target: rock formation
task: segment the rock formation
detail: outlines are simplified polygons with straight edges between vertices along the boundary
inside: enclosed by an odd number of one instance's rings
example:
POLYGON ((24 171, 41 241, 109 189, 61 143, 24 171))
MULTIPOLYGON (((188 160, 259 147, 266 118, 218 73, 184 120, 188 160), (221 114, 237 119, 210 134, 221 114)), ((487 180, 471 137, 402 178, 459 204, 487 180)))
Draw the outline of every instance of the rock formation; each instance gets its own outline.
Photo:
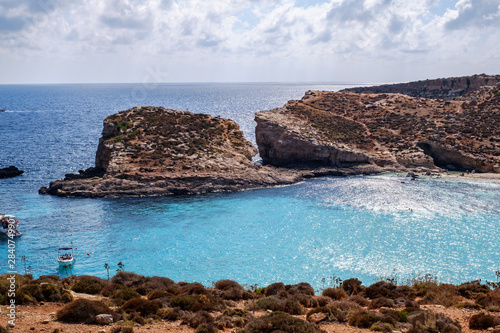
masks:
POLYGON ((10 167, 0 169, 0 179, 7 178, 15 177, 20 175, 24 173, 24 171, 18 169, 17 167, 13 166, 8 166, 10 167))
POLYGON ((491 76, 484 74, 469 76, 462 77, 444 78, 396 84, 391 84, 368 87, 362 87, 350 88, 343 90, 347 92, 364 93, 400 93, 414 97, 418 97, 438 99, 445 99, 449 100, 467 93, 478 90, 483 86, 492 86, 500 84, 500 75, 491 76))
POLYGON ((500 93, 496 87, 485 87, 469 94, 459 101, 449 101, 410 97, 402 94, 362 94, 346 92, 330 92, 310 91, 299 101, 290 101, 282 108, 257 113, 255 119, 257 123, 256 138, 260 154, 265 164, 293 167, 301 166, 350 167, 364 165, 375 170, 379 167, 389 170, 403 170, 409 168, 445 168, 451 170, 475 170, 479 172, 500 172, 500 93))
POLYGON ((106 196, 151 196, 177 194, 190 194, 210 192, 229 191, 291 183, 302 179, 299 173, 288 170, 280 170, 252 162, 252 158, 257 152, 256 148, 244 138, 237 124, 231 120, 183 111, 170 110, 159 107, 137 107, 108 117, 104 121, 104 126, 96 154, 95 166, 75 175, 69 173, 64 179, 52 182, 48 188, 42 187, 39 192, 63 196, 101 197, 106 196))

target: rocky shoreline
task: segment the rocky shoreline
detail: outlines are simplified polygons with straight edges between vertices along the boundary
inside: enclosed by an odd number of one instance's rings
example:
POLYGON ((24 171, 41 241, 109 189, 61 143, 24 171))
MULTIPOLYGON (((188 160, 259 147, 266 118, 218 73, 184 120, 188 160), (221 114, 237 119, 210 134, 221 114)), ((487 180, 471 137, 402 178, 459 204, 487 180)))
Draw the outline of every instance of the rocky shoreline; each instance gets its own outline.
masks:
POLYGON ((284 107, 255 113, 257 149, 245 139, 237 124, 229 119, 150 106, 133 108, 107 117, 104 121, 102 134, 96 153, 95 166, 77 174, 67 174, 64 179, 51 182, 49 186, 40 188, 39 193, 61 196, 102 197, 185 195, 250 189, 292 184, 311 177, 404 172, 442 173, 446 170, 495 174, 500 172, 500 95, 498 83, 500 76, 488 77, 481 75, 472 79, 468 77, 425 82, 425 91, 429 93, 431 86, 436 86, 439 93, 465 85, 460 99, 451 101, 408 96, 411 92, 424 89, 421 82, 390 86, 391 93, 372 93, 375 89, 357 92, 346 91, 340 92, 308 91, 300 101, 289 101, 284 107), (258 151, 263 164, 251 161, 258 151), (480 86, 489 82, 494 85, 480 86))

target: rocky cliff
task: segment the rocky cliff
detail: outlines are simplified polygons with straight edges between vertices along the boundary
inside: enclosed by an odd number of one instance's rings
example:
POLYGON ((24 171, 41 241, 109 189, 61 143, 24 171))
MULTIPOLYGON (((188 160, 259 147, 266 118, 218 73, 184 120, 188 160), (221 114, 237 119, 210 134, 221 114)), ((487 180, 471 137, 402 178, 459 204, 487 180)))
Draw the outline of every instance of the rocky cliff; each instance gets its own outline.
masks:
POLYGON ((265 164, 293 167, 302 166, 349 167, 365 165, 386 170, 404 170, 408 168, 445 168, 451 170, 475 170, 479 172, 500 172, 500 93, 496 87, 484 87, 469 94, 459 101, 449 101, 410 97, 402 94, 362 94, 347 92, 330 92, 310 91, 299 101, 290 101, 282 108, 257 113, 255 119, 257 123, 256 138, 260 154, 265 164))
POLYGON ((237 124, 231 120, 183 111, 170 110, 159 107, 137 107, 113 115, 106 118, 96 154, 95 166, 77 174, 68 174, 64 179, 52 182, 48 188, 41 188, 39 192, 63 196, 101 197, 106 196, 148 196, 226 191, 293 183, 301 179, 301 175, 295 172, 268 167, 252 162, 252 158, 257 152, 256 148, 244 138, 237 124))
POLYGON ((381 85, 369 87, 362 87, 350 88, 342 90, 347 92, 364 93, 399 93, 415 97, 420 97, 438 99, 445 99, 449 100, 479 89, 484 86, 494 86, 500 84, 500 75, 490 76, 483 73, 478 75, 435 79, 418 81, 406 83, 381 85))

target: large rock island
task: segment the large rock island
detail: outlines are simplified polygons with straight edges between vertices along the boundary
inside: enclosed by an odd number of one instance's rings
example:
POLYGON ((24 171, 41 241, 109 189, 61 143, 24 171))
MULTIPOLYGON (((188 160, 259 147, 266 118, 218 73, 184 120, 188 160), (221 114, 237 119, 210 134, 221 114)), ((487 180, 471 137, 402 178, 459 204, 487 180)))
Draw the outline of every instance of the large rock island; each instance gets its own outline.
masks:
POLYGON ((196 114, 191 112, 171 110, 160 107, 136 107, 130 110, 122 111, 106 118, 96 154, 95 166, 77 174, 67 174, 64 179, 52 182, 48 188, 42 187, 39 192, 62 196, 105 197, 134 196, 153 196, 177 194, 194 194, 210 192, 229 191, 293 183, 301 179, 300 174, 289 170, 280 170, 252 162, 252 158, 257 152, 256 148, 243 137, 238 125, 233 121, 204 114, 196 114))
POLYGON ((287 167, 356 167, 359 171, 361 166, 376 171, 378 167, 387 170, 429 170, 441 168, 455 171, 500 172, 500 95, 498 86, 486 86, 462 96, 460 100, 450 101, 412 97, 401 94, 381 94, 340 92, 308 91, 300 101, 290 101, 282 108, 257 113, 255 119, 257 123, 256 138, 260 154, 265 164, 287 167))

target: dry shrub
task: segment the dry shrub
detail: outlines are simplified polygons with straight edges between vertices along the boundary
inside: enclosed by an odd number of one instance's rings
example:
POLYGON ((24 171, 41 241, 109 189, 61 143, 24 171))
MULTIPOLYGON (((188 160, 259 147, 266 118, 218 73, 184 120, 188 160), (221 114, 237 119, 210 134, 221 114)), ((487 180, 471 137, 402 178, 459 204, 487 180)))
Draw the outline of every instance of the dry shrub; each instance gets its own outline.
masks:
POLYGON ((374 323, 378 322, 382 319, 381 315, 375 312, 361 310, 355 312, 350 316, 349 321, 349 325, 361 328, 370 328, 374 323))
POLYGON ((125 288, 116 290, 112 295, 111 298, 113 301, 113 303, 119 306, 130 300, 135 299, 141 298, 140 294, 133 290, 133 289, 127 287, 125 288))
POLYGON ((341 286, 347 294, 348 295, 356 295, 360 292, 362 288, 361 286, 362 282, 356 278, 352 278, 343 281, 341 286))
POLYGON ((382 297, 394 299, 403 296, 399 292, 397 286, 389 282, 384 281, 380 281, 366 288, 363 293, 366 298, 374 299, 382 297))
POLYGON ((203 324, 213 324, 214 320, 210 314, 208 312, 204 311, 198 311, 194 313, 190 313, 186 312, 182 315, 182 323, 184 324, 188 324, 191 328, 196 328, 203 324))
POLYGON ((179 310, 167 307, 163 307, 158 310, 157 315, 161 318, 170 321, 175 321, 179 319, 181 315, 179 310))
POLYGON ((256 318, 248 323, 243 332, 250 333, 263 333, 280 332, 315 333, 324 332, 315 325, 294 317, 284 312, 277 311, 262 317, 256 318))
POLYGON ((356 303, 360 305, 361 306, 365 307, 369 305, 370 303, 370 301, 363 297, 359 295, 352 295, 347 299, 348 301, 356 303))
POLYGON ((196 328, 195 333, 214 333, 218 332, 217 328, 213 325, 215 324, 202 324, 196 328))
POLYGON ((276 282, 266 287, 264 292, 265 296, 268 296, 277 295, 281 292, 286 291, 285 285, 281 282, 276 282))
POLYGON ((380 297, 371 301, 368 307, 370 309, 377 309, 383 307, 393 308, 395 305, 395 304, 394 300, 382 297, 380 297))
POLYGON ((314 296, 315 294, 314 289, 310 284, 305 282, 302 282, 295 285, 288 285, 285 287, 288 294, 293 295, 305 295, 314 296))
POLYGON ((223 310, 225 306, 221 301, 216 299, 210 295, 183 295, 174 297, 170 301, 170 305, 175 308, 179 308, 182 310, 195 312, 203 310, 206 311, 223 310))
POLYGON ((223 314, 216 318, 214 323, 219 329, 223 330, 227 328, 236 328, 234 327, 242 328, 251 320, 255 317, 246 311, 239 309, 233 309, 231 310, 225 310, 223 314))
POLYGON ((56 275, 42 275, 31 283, 36 284, 47 283, 56 284, 60 281, 60 277, 56 275))
POLYGON ((155 290, 151 292, 147 295, 147 298, 150 300, 165 298, 172 296, 172 294, 165 290, 155 290))
POLYGON ((250 310, 263 310, 280 311, 284 311, 284 301, 281 299, 275 296, 269 296, 271 297, 266 297, 259 299, 254 302, 248 304, 249 311, 250 310))
MULTIPOLYGON (((297 294, 299 295, 294 295, 293 298, 297 300, 301 305, 307 308, 314 308, 319 306, 319 303, 317 299, 312 296, 303 294, 297 294)), ((330 299, 328 298, 324 298, 328 301, 330 299)), ((325 304, 323 306, 327 304, 325 302, 325 304)))
POLYGON ((292 315, 300 315, 304 313, 304 309, 297 300, 291 299, 287 299, 285 302, 284 307, 284 311, 292 315))
POLYGON ((133 333, 133 327, 127 326, 114 326, 113 328, 112 326, 110 333, 133 333))
POLYGON ((440 313, 433 313, 429 311, 417 311, 408 316, 407 319, 412 326, 408 332, 411 333, 457 333, 461 332, 461 327, 459 323, 454 321, 450 318, 440 313))
POLYGON ((46 283, 41 284, 32 284, 26 285, 17 290, 15 296, 16 304, 20 305, 37 304, 42 301, 47 302, 61 302, 66 303, 72 301, 73 299, 72 295, 68 292, 63 290, 62 287, 52 284, 46 283))
POLYGON ((448 307, 460 303, 461 299, 458 294, 457 289, 454 285, 448 284, 434 284, 428 283, 428 284, 416 286, 418 289, 419 295, 423 296, 422 300, 418 303, 423 304, 435 304, 442 305, 448 307))
POLYGON ((472 282, 463 283, 457 287, 458 293, 462 296, 469 299, 475 299, 479 297, 480 296, 487 294, 490 290, 491 289, 487 286, 482 284, 478 281, 474 281, 472 282))
POLYGON ((334 300, 340 300, 347 297, 347 295, 343 288, 328 288, 323 290, 322 295, 323 296, 329 297, 334 300))
POLYGON ((474 315, 470 318, 469 323, 469 328, 472 329, 480 329, 485 330, 491 327, 496 327, 494 326, 500 325, 500 318, 498 317, 492 316, 485 313, 481 313, 474 315))
POLYGON ((390 333, 394 331, 394 327, 392 324, 384 322, 375 322, 370 328, 371 331, 375 331, 380 332, 390 333))
POLYGON ((101 295, 106 296, 104 297, 109 297, 118 290, 124 288, 124 286, 119 284, 113 283, 109 283, 111 284, 107 284, 101 291, 101 295))
POLYGON ((129 272, 118 272, 111 280, 111 282, 116 284, 125 286, 133 289, 137 292, 142 295, 146 295, 150 292, 154 290, 164 290, 174 285, 175 285, 174 281, 168 278, 155 276, 151 277, 147 277, 133 273, 129 272))
POLYGON ((141 316, 146 318, 156 314, 161 307, 163 306, 161 302, 154 300, 153 301, 145 299, 139 298, 134 298, 124 303, 120 308, 127 313, 132 313, 130 312, 135 311, 141 316))
POLYGON ((196 283, 183 283, 181 286, 180 292, 184 295, 208 295, 209 291, 200 283, 194 282, 196 283))
POLYGON ((115 321, 119 318, 116 313, 115 313, 108 307, 99 301, 93 301, 85 299, 79 299, 70 303, 69 303, 57 312, 57 320, 62 322, 73 323, 83 323, 90 324, 94 323, 94 319, 96 315, 101 314, 109 314, 113 315, 115 321))
POLYGON ((99 294, 106 285, 105 281, 99 278, 91 276, 83 275, 78 277, 77 278, 77 282, 70 288, 75 292, 79 293, 92 294, 92 295, 99 294))
POLYGON ((476 299, 476 303, 480 305, 485 308, 496 307, 500 307, 500 289, 494 289, 496 290, 489 291, 488 294, 480 296, 476 299))
POLYGON ((316 299, 318 303, 318 306, 322 307, 327 305, 331 300, 331 298, 324 296, 318 296, 316 299))

